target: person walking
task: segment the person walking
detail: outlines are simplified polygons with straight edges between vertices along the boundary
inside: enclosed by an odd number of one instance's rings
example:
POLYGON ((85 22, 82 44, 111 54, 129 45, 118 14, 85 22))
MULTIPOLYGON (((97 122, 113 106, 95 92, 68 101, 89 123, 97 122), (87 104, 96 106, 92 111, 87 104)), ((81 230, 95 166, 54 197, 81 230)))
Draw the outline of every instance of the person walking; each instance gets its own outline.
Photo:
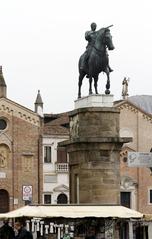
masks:
POLYGON ((16 229, 17 233, 16 237, 14 238, 17 239, 33 239, 33 236, 31 232, 27 231, 25 227, 24 228, 23 223, 19 222, 15 222, 14 228, 16 229))
POLYGON ((15 237, 15 233, 13 229, 9 224, 8 218, 7 220, 6 218, 3 222, 4 224, 0 229, 0 239, 14 239, 15 237))

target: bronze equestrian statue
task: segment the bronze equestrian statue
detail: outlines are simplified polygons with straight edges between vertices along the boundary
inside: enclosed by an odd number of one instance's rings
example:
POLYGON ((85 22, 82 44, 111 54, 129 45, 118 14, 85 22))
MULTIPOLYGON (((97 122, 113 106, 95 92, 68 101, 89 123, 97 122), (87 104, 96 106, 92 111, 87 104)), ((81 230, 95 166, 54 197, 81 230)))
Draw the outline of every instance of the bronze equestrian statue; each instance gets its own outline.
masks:
POLYGON ((107 51, 107 47, 109 51, 110 50, 114 50, 114 46, 112 41, 112 37, 109 29, 112 25, 108 27, 104 28, 99 29, 101 30, 96 31, 96 23, 92 23, 91 26, 91 31, 87 31, 85 34, 85 38, 88 42, 88 44, 86 48, 86 50, 81 56, 79 60, 79 73, 78 94, 78 98, 81 98, 81 88, 83 79, 85 76, 90 79, 89 80, 89 94, 93 94, 92 89, 92 79, 94 79, 94 83, 95 93, 98 94, 97 84, 98 80, 99 73, 104 72, 105 72, 107 76, 107 80, 105 94, 110 94, 110 76, 109 78, 110 72, 112 72, 113 71, 109 65, 109 59, 107 51))

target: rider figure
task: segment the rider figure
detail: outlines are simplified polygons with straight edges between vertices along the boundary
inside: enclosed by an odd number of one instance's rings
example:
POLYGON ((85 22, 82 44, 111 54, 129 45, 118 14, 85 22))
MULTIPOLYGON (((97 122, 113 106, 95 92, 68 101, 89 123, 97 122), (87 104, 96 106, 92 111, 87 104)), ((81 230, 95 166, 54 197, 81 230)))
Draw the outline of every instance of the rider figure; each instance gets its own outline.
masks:
MULTIPOLYGON (((91 30, 86 32, 85 33, 85 38, 88 42, 87 47, 86 45, 86 50, 83 55, 82 62, 82 68, 86 67, 84 66, 87 65, 88 61, 92 48, 94 45, 96 38, 96 31, 95 31, 97 26, 96 23, 91 23, 91 30)), ((89 78, 88 76, 87 74, 87 78, 89 78)))
MULTIPOLYGON (((91 26, 91 30, 86 32, 85 34, 85 38, 88 42, 87 47, 86 45, 86 50, 83 55, 83 59, 82 64, 84 67, 85 63, 88 63, 88 60, 93 46, 94 46, 97 35, 97 31, 96 30, 97 24, 93 22, 90 26, 91 26)), ((107 54, 108 60, 108 64, 109 72, 112 72, 113 71, 109 65, 109 61, 108 52, 107 54)), ((89 78, 88 74, 86 77, 89 78)))
POLYGON ((85 34, 85 38, 88 42, 87 46, 86 47, 86 51, 89 58, 89 55, 93 46, 94 46, 97 34, 96 31, 95 32, 97 26, 96 23, 92 22, 94 23, 91 23, 91 31, 87 31, 85 34))

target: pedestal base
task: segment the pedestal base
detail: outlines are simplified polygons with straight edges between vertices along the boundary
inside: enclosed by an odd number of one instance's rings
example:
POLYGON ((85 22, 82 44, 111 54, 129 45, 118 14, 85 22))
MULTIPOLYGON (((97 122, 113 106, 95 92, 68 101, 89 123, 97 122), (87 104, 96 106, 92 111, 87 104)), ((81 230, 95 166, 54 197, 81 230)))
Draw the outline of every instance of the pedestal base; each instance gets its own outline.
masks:
POLYGON ((69 141, 61 142, 59 146, 66 146, 67 151, 69 154, 70 187, 70 203, 82 203, 105 204, 119 205, 120 201, 120 153, 123 143, 130 142, 130 138, 119 138, 119 117, 120 111, 113 106, 113 95, 89 95, 75 101, 75 109, 69 113, 70 123, 70 137, 69 141))
POLYGON ((75 101, 75 109, 89 107, 112 107, 113 105, 113 95, 96 94, 91 95, 87 96, 86 96, 79 99, 75 101))

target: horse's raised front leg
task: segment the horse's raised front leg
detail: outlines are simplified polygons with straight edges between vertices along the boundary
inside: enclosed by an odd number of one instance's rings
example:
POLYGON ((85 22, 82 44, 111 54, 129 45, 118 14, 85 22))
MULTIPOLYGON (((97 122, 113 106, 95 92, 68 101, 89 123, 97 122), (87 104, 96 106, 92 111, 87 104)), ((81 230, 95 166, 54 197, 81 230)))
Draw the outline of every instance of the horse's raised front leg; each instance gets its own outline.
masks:
POLYGON ((106 87, 105 94, 110 94, 110 75, 109 77, 110 73, 109 75, 109 70, 108 68, 106 72, 107 76, 107 80, 106 87))
POLYGON ((85 75, 85 73, 81 72, 79 75, 78 88, 78 98, 81 98, 81 88, 83 79, 85 75))
POLYGON ((92 77, 89 77, 89 95, 93 94, 92 89, 92 77))
POLYGON ((94 82, 95 94, 98 94, 98 76, 94 77, 94 82))

